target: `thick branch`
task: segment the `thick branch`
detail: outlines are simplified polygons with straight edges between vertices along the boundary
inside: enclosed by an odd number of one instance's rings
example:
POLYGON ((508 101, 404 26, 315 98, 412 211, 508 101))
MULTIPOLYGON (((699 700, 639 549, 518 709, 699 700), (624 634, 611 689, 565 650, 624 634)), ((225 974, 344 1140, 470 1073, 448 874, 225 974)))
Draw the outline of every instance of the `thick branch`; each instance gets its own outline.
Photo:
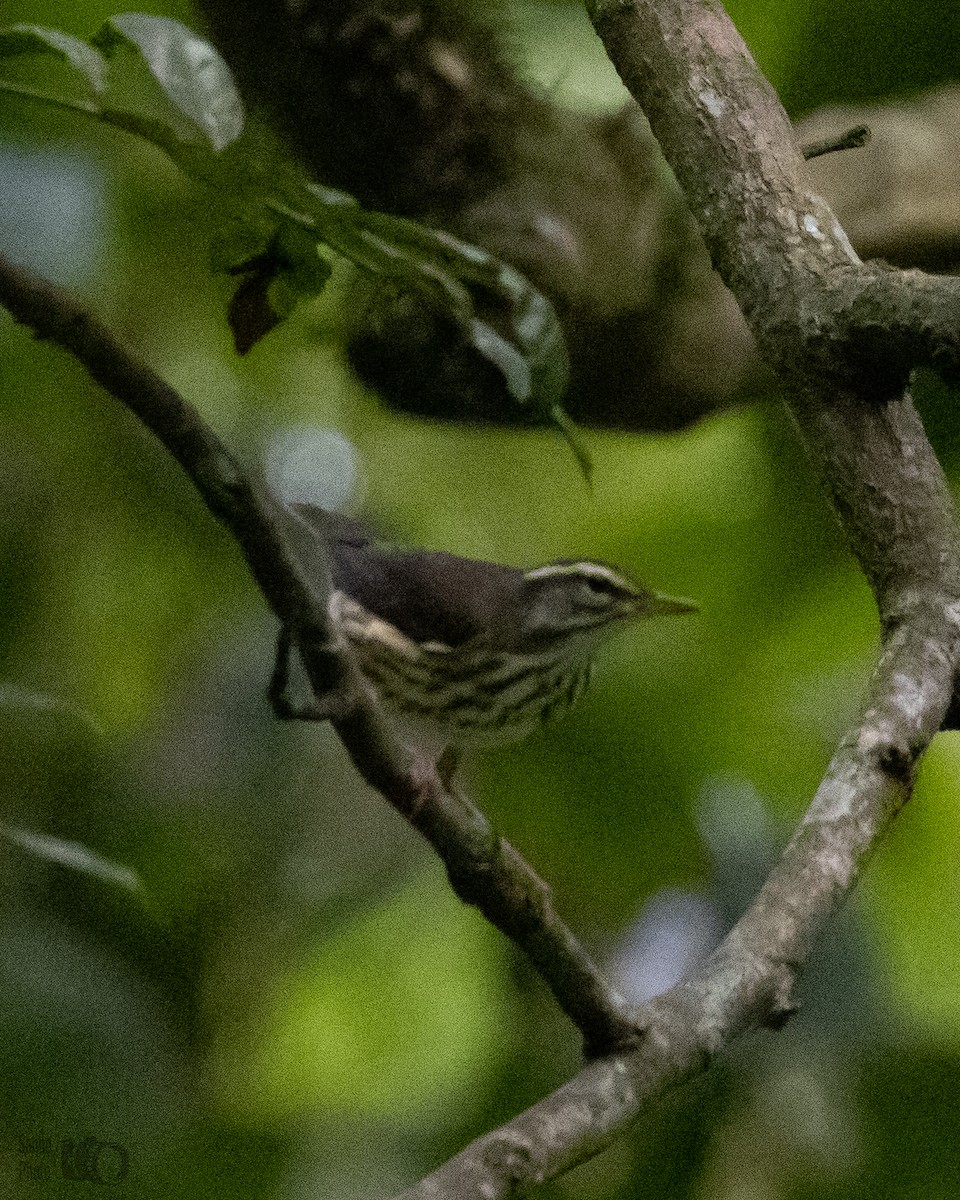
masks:
POLYGON ((518 1194, 596 1153, 634 1120, 643 1105, 706 1066, 724 1044, 753 1026, 779 1027, 791 1013, 794 980, 824 923, 850 890, 863 863, 910 794, 916 763, 944 719, 960 659, 960 552, 950 492, 904 387, 910 368, 920 362, 954 363, 957 355, 960 306, 953 304, 953 329, 945 314, 958 285, 863 268, 825 203, 809 189, 786 115, 719 5, 691 0, 596 0, 591 15, 614 63, 643 109, 689 200, 718 269, 745 312, 758 344, 783 381, 788 402, 878 601, 884 641, 863 718, 843 739, 802 823, 751 907, 697 975, 648 1005, 647 1037, 634 1052, 595 1063, 541 1103, 471 1145, 410 1191, 402 1200, 498 1199, 518 1194), (896 359, 878 340, 886 327, 894 333, 896 359), (862 353, 873 337, 880 364, 862 353))
POLYGON ((444 861, 455 891, 525 950, 568 1015, 583 1033, 588 1053, 595 1055, 636 1043, 639 1030, 622 997, 612 989, 555 910, 547 887, 510 843, 499 837, 484 817, 465 797, 446 791, 431 764, 411 760, 380 715, 349 654, 328 622, 329 585, 324 568, 311 553, 311 570, 305 571, 291 542, 291 533, 299 546, 305 530, 248 479, 239 463, 187 402, 95 320, 58 290, 0 257, 0 302, 22 323, 75 355, 98 383, 128 407, 152 431, 190 477, 208 507, 236 538, 258 587, 299 650, 320 710, 329 716, 359 773, 423 834, 444 861))
POLYGON ((878 264, 868 264, 854 273, 836 293, 836 333, 838 344, 847 348, 847 362, 862 374, 900 378, 916 366, 931 366, 950 384, 960 384, 960 277, 931 275, 919 270, 895 271, 878 264))
MULTIPOLYGON (((928 594, 938 584, 948 596, 957 589, 956 536, 952 504, 945 480, 902 386, 913 366, 933 358, 944 361, 951 341, 941 311, 956 293, 956 281, 897 275, 861 265, 825 202, 810 189, 786 114, 722 10, 686 0, 657 3, 596 4, 592 16, 615 65, 643 108, 690 201, 716 265, 747 316, 762 351, 787 387, 791 411, 802 429, 856 553, 877 595, 882 621, 914 603, 918 586, 928 594), (864 361, 863 342, 879 346, 890 295, 896 295, 899 324, 894 337, 904 355, 896 372, 887 359, 877 371, 864 361), (861 298, 872 294, 876 300, 887 298, 885 314, 861 298), (851 378, 850 357, 861 371, 851 378)), ((960 321, 954 321, 953 352, 960 343, 960 321)))

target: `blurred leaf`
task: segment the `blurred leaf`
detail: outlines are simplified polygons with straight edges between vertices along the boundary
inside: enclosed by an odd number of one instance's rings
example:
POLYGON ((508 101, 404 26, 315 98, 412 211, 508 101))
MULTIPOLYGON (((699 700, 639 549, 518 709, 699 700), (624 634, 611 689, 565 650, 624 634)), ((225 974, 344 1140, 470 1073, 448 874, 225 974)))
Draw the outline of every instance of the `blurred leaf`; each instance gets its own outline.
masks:
POLYGON ((204 141, 191 137, 189 132, 195 128, 192 124, 184 129, 179 128, 171 122, 154 116, 116 108, 104 108, 98 115, 102 121, 141 138, 166 153, 185 174, 199 181, 213 183, 216 161, 204 141))
POLYGON ((235 290, 228 305, 227 318, 237 355, 242 356, 246 354, 288 314, 277 311, 270 291, 275 280, 269 261, 265 257, 261 260, 265 265, 262 270, 258 267, 245 274, 235 290))
POLYGON ((244 109, 228 67, 211 45, 181 23, 171 18, 138 13, 128 13, 111 17, 92 41, 98 48, 111 55, 121 48, 129 48, 141 56, 171 103, 202 131, 215 152, 220 152, 239 137, 244 127, 244 109))
MULTIPOLYGON (((322 291, 332 270, 318 250, 323 243, 365 271, 417 295, 456 323, 466 343, 497 368, 511 397, 533 423, 555 426, 569 443, 588 481, 592 464, 563 408, 570 375, 564 336, 553 306, 522 274, 480 248, 407 219, 364 210, 350 195, 303 180, 284 163, 263 164, 249 149, 234 147, 244 128, 243 106, 226 65, 208 43, 171 18, 126 13, 109 19, 93 40, 108 56, 125 47, 139 54, 176 110, 205 136, 202 145, 170 120, 120 107, 90 109, 88 114, 142 138, 164 151, 187 175, 220 191, 228 206, 241 210, 229 242, 221 241, 212 254, 214 262, 232 273, 242 268, 249 248, 261 247, 251 258, 274 254, 276 266, 259 262, 231 300, 229 318, 238 352, 244 353, 292 311, 297 296, 313 297, 322 291), (267 212, 276 220, 277 237, 271 249, 262 247, 267 212)), ((78 104, 32 92, 20 85, 4 84, 5 89, 40 101, 76 110, 78 104)))
POLYGON ((468 292, 466 296, 447 281, 446 288, 460 299, 459 311, 469 343, 498 367, 515 402, 531 408, 534 416, 543 424, 556 424, 555 411, 565 398, 569 380, 569 366, 562 329, 552 304, 520 272, 479 247, 464 242, 443 231, 431 229, 408 220, 379 213, 363 213, 364 228, 375 234, 381 243, 396 248, 413 268, 433 267, 432 279, 436 282, 438 268, 468 292), (484 290, 502 302, 509 326, 500 332, 476 312, 484 290))
POLYGON ((257 214, 247 217, 235 217, 219 229, 211 240, 210 253, 211 269, 216 272, 241 273, 253 260, 266 253, 275 235, 275 223, 257 214))
POLYGON ((530 364, 520 350, 495 331, 491 326, 477 318, 471 318, 469 325, 470 344, 499 369, 510 393, 522 406, 528 404, 532 395, 532 381, 530 364))
POLYGON ((582 441, 582 437, 579 429, 563 407, 559 403, 554 405, 551 411, 552 420, 560 435, 566 442, 573 454, 588 486, 592 485, 594 465, 592 457, 582 441))
POLYGON ((108 124, 139 137, 166 153, 187 176, 228 193, 232 189, 239 190, 247 186, 249 171, 242 161, 238 162, 217 153, 206 133, 190 118, 185 123, 179 110, 171 110, 170 119, 122 108, 62 97, 11 80, 0 80, 0 91, 42 104, 81 115, 108 124), (173 120, 174 116, 181 119, 180 126, 173 120))
POLYGON ((328 203, 320 190, 310 187, 311 194, 334 214, 339 226, 332 234, 327 224, 325 241, 361 267, 417 294, 455 318, 467 343, 498 369, 511 397, 535 423, 555 426, 570 445, 587 480, 593 465, 563 407, 569 384, 569 362, 562 328, 552 303, 519 272, 481 248, 461 241, 452 235, 403 218, 345 205, 342 194, 335 193, 328 203), (350 222, 359 230, 359 236, 349 234, 350 222))
POLYGON ((24 54, 54 54, 66 60, 83 75, 94 94, 101 95, 107 88, 108 64, 102 53, 92 45, 57 29, 25 24, 16 24, 0 29, 0 58, 24 54))
POLYGON ((55 696, 26 690, 4 679, 0 684, 0 710, 61 714, 76 722, 86 731, 98 739, 102 738, 102 732, 91 714, 55 696))
POLYGON ((321 254, 315 236, 299 227, 285 222, 280 227, 277 238, 276 251, 284 279, 295 294, 294 299, 298 296, 311 297, 318 295, 322 292, 332 273, 332 266, 321 254))
POLYGON ((281 321, 287 318, 295 308, 298 297, 287 276, 281 273, 276 275, 270 282, 267 291, 267 300, 272 311, 281 321))
POLYGON ((0 835, 24 850, 48 861, 57 863, 110 884, 118 886, 133 892, 142 893, 144 889, 141 879, 133 870, 108 860, 81 843, 25 830, 0 821, 0 835))
POLYGON ((49 826, 56 822, 70 821, 77 810, 87 804, 103 773, 105 744, 101 730, 89 713, 54 696, 29 691, 5 680, 0 683, 0 772, 2 803, 0 816, 17 825, 49 826))

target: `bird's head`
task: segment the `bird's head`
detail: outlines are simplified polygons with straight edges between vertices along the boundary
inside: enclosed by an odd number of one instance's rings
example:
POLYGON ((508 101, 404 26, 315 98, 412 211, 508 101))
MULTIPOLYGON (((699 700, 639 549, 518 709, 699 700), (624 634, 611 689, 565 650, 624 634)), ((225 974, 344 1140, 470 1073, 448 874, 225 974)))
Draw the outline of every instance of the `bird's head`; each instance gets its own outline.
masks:
POLYGON ((519 641, 542 644, 558 640, 578 645, 590 645, 598 634, 617 622, 638 618, 697 611, 696 603, 649 590, 617 569, 600 562, 558 560, 549 564, 526 571, 523 576, 518 610, 521 615, 518 632, 519 641))

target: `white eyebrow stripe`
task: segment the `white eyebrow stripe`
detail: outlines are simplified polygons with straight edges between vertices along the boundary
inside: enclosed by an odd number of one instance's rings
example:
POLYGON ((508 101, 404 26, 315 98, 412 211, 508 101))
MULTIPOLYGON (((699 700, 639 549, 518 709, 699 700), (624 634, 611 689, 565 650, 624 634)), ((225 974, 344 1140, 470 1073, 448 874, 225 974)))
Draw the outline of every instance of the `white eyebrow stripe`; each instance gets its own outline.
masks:
POLYGON ((601 579, 617 587, 633 590, 635 586, 619 573, 600 563, 587 560, 578 562, 565 564, 548 564, 526 572, 524 578, 530 580, 545 578, 554 578, 572 575, 592 577, 601 579))

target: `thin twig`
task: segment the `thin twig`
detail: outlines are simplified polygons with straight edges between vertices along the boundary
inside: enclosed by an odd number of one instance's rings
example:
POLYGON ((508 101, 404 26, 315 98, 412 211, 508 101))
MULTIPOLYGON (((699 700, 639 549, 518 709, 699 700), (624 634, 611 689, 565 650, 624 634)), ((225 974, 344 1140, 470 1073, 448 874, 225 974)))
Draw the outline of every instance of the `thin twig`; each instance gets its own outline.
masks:
POLYGON ((805 160, 809 160, 836 152, 863 147, 870 141, 871 133, 869 126, 865 124, 860 124, 839 135, 834 136, 803 144, 800 149, 805 160))

